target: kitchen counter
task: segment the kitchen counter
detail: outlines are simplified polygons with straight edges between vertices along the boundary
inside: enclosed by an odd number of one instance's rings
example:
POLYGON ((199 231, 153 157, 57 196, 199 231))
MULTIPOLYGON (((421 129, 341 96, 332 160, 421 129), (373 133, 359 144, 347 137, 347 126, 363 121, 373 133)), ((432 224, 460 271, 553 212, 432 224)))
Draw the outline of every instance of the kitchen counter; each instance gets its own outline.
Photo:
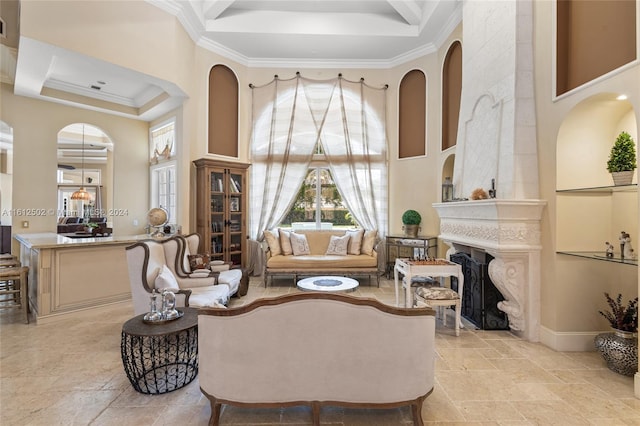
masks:
POLYGON ((30 308, 38 324, 45 323, 80 314, 86 311, 103 310, 107 312, 118 304, 127 303, 131 298, 126 255, 126 247, 140 240, 151 238, 147 235, 71 238, 56 233, 35 233, 33 234, 18 234, 13 237, 20 243, 20 259, 23 265, 29 267, 28 291, 30 308))

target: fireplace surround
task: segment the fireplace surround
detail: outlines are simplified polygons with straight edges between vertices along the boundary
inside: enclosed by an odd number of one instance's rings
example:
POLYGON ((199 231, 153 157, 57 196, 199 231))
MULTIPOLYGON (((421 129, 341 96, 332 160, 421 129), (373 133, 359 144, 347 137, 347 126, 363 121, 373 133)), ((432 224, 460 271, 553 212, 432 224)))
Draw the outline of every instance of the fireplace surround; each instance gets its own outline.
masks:
POLYGON ((508 316, 509 326, 513 332, 530 341, 539 341, 540 311, 540 259, 541 241, 540 221, 546 201, 540 200, 515 200, 490 199, 484 200, 441 203, 433 204, 440 218, 440 232, 439 239, 449 246, 447 257, 459 252, 467 252, 471 249, 482 250, 492 257, 487 268, 490 278, 504 299, 497 303, 497 308, 508 316))

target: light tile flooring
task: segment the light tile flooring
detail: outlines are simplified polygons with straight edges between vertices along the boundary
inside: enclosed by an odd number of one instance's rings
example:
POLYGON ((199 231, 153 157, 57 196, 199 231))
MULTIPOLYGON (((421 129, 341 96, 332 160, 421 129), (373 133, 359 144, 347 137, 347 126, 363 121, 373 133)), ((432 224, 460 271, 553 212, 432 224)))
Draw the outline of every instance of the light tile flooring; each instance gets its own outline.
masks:
MULTIPOLYGON (((122 325, 132 314, 131 305, 125 304, 113 309, 109 314, 90 314, 80 319, 68 319, 49 325, 22 324, 19 312, 0 311, 0 421, 1 425, 207 425, 210 413, 209 403, 199 390, 197 379, 184 388, 165 395, 142 395, 133 390, 124 373, 120 355, 120 333, 122 325)), ((558 353, 540 344, 526 342, 505 331, 481 331, 466 327, 457 338, 451 329, 438 325, 436 340, 437 357, 435 390, 425 401, 422 411, 426 424, 536 425, 615 425, 640 424, 640 401, 633 397, 633 379, 610 372, 597 353, 558 353)), ((310 425, 310 410, 304 407, 281 409, 243 409, 225 406, 221 418, 222 425, 310 425)), ((409 409, 365 410, 326 407, 321 414, 322 423, 329 425, 411 425, 409 409)), ((240 299, 232 299, 232 306, 246 303, 258 297, 271 297, 295 291, 290 281, 276 281, 273 287, 263 289, 260 278, 253 278, 248 295, 240 299)), ((375 298, 392 305, 395 299, 392 281, 382 280, 380 288, 367 286, 366 280, 354 294, 375 298)))

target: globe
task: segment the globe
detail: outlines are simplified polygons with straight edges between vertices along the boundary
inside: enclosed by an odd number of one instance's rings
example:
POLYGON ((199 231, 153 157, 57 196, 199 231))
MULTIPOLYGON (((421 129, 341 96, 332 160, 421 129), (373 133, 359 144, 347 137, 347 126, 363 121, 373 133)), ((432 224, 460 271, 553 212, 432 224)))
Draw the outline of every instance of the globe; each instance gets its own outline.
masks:
POLYGON ((150 235, 153 237, 163 237, 164 233, 160 229, 169 222, 168 211, 161 207, 157 207, 149 210, 147 216, 149 225, 157 229, 155 232, 150 235))

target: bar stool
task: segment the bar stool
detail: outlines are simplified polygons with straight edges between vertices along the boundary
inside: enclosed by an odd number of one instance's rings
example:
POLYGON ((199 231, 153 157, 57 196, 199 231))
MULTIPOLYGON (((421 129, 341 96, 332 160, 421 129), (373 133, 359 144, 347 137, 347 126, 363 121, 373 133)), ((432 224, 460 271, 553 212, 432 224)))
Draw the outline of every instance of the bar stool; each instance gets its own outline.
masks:
POLYGON ((0 268, 0 281, 7 283, 0 288, 0 297, 8 295, 12 298, 0 298, 0 308, 23 308, 25 323, 29 324, 28 310, 28 275, 29 267, 17 267, 10 267, 0 268))

